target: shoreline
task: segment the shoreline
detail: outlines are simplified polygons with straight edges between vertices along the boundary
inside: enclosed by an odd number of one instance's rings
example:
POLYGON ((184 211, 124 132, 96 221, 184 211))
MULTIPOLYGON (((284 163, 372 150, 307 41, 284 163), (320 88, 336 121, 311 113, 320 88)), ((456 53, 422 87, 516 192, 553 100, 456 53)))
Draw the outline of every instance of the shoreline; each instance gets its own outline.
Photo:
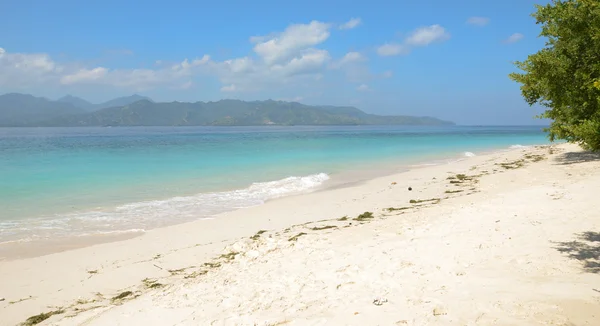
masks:
MULTIPOLYGON (((508 148, 496 147, 483 150, 474 156, 465 156, 466 151, 459 154, 454 152, 450 156, 450 152, 443 154, 428 154, 427 160, 422 157, 395 158, 376 163, 375 174, 372 167, 367 169, 367 163, 363 162, 345 171, 337 171, 329 175, 330 179, 317 187, 296 193, 292 193, 279 197, 266 199, 261 204, 227 210, 217 214, 180 221, 175 221, 162 225, 123 230, 115 230, 90 234, 81 234, 34 240, 20 239, 0 241, 0 262, 31 258, 107 243, 126 240, 142 236, 149 231, 177 225, 217 218, 221 215, 234 211, 247 209, 285 198, 332 190, 358 186, 373 179, 380 178, 417 169, 461 162, 475 157, 496 154, 540 146, 546 146, 550 144, 538 144, 525 146, 514 144, 508 148)), ((140 202, 168 200, 174 197, 155 198, 140 202)), ((172 195, 176 197, 185 196, 193 196, 203 193, 185 193, 185 194, 172 195)), ((240 190, 240 188, 227 188, 226 192, 240 190)))
MULTIPOLYGON (((235 283, 229 291, 248 290, 232 296, 255 305, 264 301, 246 297, 266 286, 265 295, 282 296, 277 290, 261 284, 262 275, 273 275, 263 280, 274 285, 290 277, 306 278, 305 272, 318 274, 323 271, 301 262, 317 259, 343 265, 351 262, 337 259, 337 251, 358 265, 389 261, 380 257, 388 250, 401 250, 403 267, 379 266, 365 269, 363 274, 336 275, 350 280, 364 274, 377 280, 387 272, 417 266, 418 260, 467 255, 473 264, 490 264, 469 246, 497 249, 493 255, 525 263, 541 248, 549 247, 548 241, 569 240, 575 232, 600 230, 600 222, 589 214, 594 211, 586 196, 594 196, 590 189, 600 184, 599 165, 596 161, 557 165, 556 161, 566 154, 579 152, 575 146, 563 144, 511 150, 507 152, 478 156, 458 162, 421 168, 369 180, 359 185, 278 199, 262 205, 226 213, 212 220, 197 221, 151 230, 141 236, 122 241, 96 245, 33 258, 0 262, 0 278, 12 281, 0 287, 0 313, 8 324, 19 323, 31 316, 52 311, 64 311, 47 320, 53 325, 77 325, 85 322, 94 325, 113 325, 127 315, 143 324, 143 312, 163 325, 175 324, 174 318, 183 318, 193 312, 185 310, 189 304, 160 298, 181 297, 180 291, 196 297, 220 284, 235 283), (468 246, 439 257, 437 251, 453 249, 437 241, 469 241, 468 246), (388 242, 359 245, 365 241, 393 241, 396 233, 407 243, 384 245, 388 242), (538 212, 545 211, 532 221, 519 221, 517 217, 538 212), (432 236, 430 229, 436 232, 458 232, 456 240, 443 234, 432 236), (292 269, 279 276, 272 271, 287 265, 292 269), (373 211, 373 218, 356 219, 361 213, 373 211), (563 205, 575 215, 567 214, 551 205, 563 205), (552 213, 559 214, 564 221, 547 220, 552 213), (505 209, 510 215, 486 218, 487 214, 504 214, 505 209), (527 250, 509 244, 517 243, 529 246, 527 250), (537 222, 547 225, 543 230, 535 228, 537 222), (541 240, 542 235, 551 233, 553 238, 541 240), (193 286, 199 285, 204 289, 194 293, 193 286), (167 305, 150 312, 156 304, 167 305), (369 274, 374 270, 383 273, 379 276, 369 274), (114 299, 126 292, 125 299, 114 299)), ((581 296, 584 284, 586 291, 586 318, 599 307, 590 303, 591 286, 598 283, 600 274, 580 274, 581 264, 552 249, 551 254, 540 250, 541 261, 548 260, 547 264, 568 265, 560 273, 578 288, 566 292, 581 296)), ((237 321, 243 325, 303 316, 288 311, 284 317, 277 308, 266 315, 233 311, 235 305, 214 306, 214 293, 205 297, 210 308, 197 316, 209 324, 208 318, 223 322, 231 314, 251 318, 237 321)), ((394 282, 407 279, 407 286, 423 284, 422 274, 428 279, 438 271, 433 261, 408 274, 393 277, 394 282)), ((347 324, 364 324, 370 313, 364 311, 347 324)), ((477 269, 462 267, 453 273, 476 273, 477 269)), ((498 265, 484 273, 504 271, 508 266, 498 265)), ((370 304, 374 296, 386 295, 377 291, 366 294, 370 304)), ((444 270, 456 263, 439 261, 438 265, 444 270)), ((498 280, 518 272, 508 271, 498 280)), ((329 290, 314 296, 332 295, 329 290)), ((290 298, 286 305, 301 300, 290 298)), ((199 296, 198 305, 206 300, 199 296)), ((256 307, 257 312, 270 310, 256 307)), ((453 306, 451 311, 457 312, 460 308, 453 306)))

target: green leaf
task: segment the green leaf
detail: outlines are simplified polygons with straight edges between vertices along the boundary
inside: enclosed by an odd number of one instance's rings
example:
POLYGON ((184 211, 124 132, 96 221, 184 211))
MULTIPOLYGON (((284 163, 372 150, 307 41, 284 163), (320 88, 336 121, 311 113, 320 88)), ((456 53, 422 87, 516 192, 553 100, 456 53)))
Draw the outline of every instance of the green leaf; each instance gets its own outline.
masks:
POLYGON ((522 72, 509 74, 509 78, 520 84, 522 96, 529 105, 539 104, 549 109, 537 117, 553 119, 548 131, 550 140, 561 139, 580 144, 585 148, 592 150, 600 150, 600 3, 596 0, 554 0, 546 5, 535 5, 536 11, 532 15, 541 27, 540 36, 546 38, 546 46, 528 57, 525 61, 518 61, 513 64, 522 72))

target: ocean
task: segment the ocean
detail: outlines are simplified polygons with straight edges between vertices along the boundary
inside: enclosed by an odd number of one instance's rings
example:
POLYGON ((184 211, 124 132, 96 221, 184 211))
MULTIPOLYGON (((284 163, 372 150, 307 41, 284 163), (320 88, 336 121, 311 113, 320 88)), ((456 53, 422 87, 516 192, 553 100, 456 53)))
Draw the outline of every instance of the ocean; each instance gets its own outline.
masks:
POLYGON ((212 218, 219 213, 260 204, 270 199, 307 192, 407 169, 412 165, 461 159, 487 152, 528 145, 547 144, 548 140, 540 127, 474 127, 454 126, 432 127, 378 126, 311 127, 298 126, 270 127, 142 127, 120 128, 0 128, 0 244, 100 234, 139 233, 149 229, 204 218, 212 218))

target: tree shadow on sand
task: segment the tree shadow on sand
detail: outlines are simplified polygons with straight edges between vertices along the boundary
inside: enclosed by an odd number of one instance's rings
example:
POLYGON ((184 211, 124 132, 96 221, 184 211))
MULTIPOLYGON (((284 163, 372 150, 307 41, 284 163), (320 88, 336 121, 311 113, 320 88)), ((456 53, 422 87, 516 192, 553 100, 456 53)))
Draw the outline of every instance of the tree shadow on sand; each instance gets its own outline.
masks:
POLYGON ((559 155, 555 160, 561 165, 567 165, 587 162, 600 161, 600 152, 594 152, 587 151, 583 152, 566 152, 559 155))
POLYGON ((566 242, 555 242, 556 246, 555 249, 562 253, 568 254, 569 258, 578 260, 582 262, 584 271, 590 273, 600 273, 600 232, 595 232, 589 231, 583 233, 577 234, 577 240, 566 242))

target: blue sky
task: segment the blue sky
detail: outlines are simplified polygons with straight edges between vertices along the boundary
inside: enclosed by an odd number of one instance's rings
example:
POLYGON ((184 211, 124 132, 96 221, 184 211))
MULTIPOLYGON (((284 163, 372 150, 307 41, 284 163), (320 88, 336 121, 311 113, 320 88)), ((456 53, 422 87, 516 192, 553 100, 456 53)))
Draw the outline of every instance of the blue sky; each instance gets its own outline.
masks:
POLYGON ((377 1, 230 1, 215 2, 199 1, 61 1, 5 0, 0 3, 0 93, 21 92, 55 99, 70 93, 95 103, 135 93, 149 96, 157 101, 212 101, 224 98, 293 100, 308 104, 352 105, 370 113, 387 114, 428 115, 455 121, 462 124, 532 124, 541 122, 532 118, 539 110, 528 106, 520 96, 519 85, 509 80, 507 75, 515 70, 511 62, 524 59, 541 48, 545 42, 537 37, 539 29, 531 15, 535 4, 548 1, 517 0, 495 1, 481 0, 377 1))

